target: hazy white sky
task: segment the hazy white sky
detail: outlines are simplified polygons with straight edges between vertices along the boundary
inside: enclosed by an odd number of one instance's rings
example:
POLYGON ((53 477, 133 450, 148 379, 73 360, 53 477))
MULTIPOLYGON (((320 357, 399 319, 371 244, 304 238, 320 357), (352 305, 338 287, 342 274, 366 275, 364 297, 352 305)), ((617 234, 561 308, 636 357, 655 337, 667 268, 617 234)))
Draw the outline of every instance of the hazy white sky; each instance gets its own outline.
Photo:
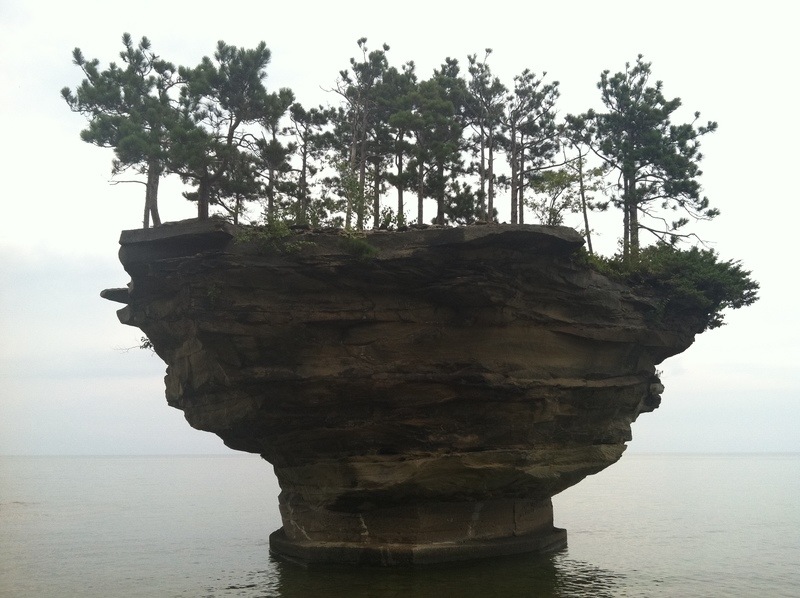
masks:
MULTIPOLYGON (((770 0, 748 5, 676 1, 666 4, 621 1, 553 3, 492 1, 488 15, 461 3, 407 2, 399 3, 354 2, 256 3, 234 0, 215 6, 192 2, 117 2, 0 0, 0 107, 5 135, 0 150, 2 220, 0 231, 0 454, 114 454, 227 452, 216 436, 190 429, 179 411, 167 407, 163 394, 164 363, 148 352, 119 350, 139 343, 140 331, 117 324, 114 304, 99 299, 99 290, 129 281, 116 259, 119 230, 141 225, 142 193, 137 185, 109 186, 111 153, 79 141, 83 118, 69 112, 58 90, 80 83, 80 71, 70 63, 74 46, 105 63, 117 57, 122 32, 151 37, 156 52, 178 64, 194 65, 220 40, 250 48, 263 39, 272 51, 268 87, 291 87, 305 106, 336 101, 325 92, 356 51, 355 39, 366 35, 372 48, 388 42, 393 65, 413 59, 424 78, 449 55, 465 62, 466 56, 493 47, 491 67, 507 83, 526 67, 561 81, 561 114, 600 106, 595 85, 603 69, 618 70, 642 52, 670 97, 682 97, 688 119, 695 110, 720 123, 719 131, 704 140, 703 188, 722 216, 697 230, 726 258, 740 258, 762 284, 761 302, 728 316, 729 326, 703 334, 686 353, 663 363, 666 390, 661 408, 636 422, 631 451, 800 451, 800 326, 795 305, 795 231, 800 214, 800 193, 793 183, 800 127, 794 115, 798 98, 796 20, 791 3, 770 0)), ((172 220, 194 216, 177 183, 166 183, 161 192, 161 218, 172 220)), ((616 228, 601 241, 612 247, 616 228)))

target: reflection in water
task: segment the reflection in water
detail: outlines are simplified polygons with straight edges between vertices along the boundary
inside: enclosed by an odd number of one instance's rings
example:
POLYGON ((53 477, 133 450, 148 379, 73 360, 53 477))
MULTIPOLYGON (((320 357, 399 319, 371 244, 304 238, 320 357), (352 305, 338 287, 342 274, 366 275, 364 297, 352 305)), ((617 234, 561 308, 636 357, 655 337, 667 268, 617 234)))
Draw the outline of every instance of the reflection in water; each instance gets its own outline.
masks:
POLYGON ((305 569, 293 564, 270 558, 270 568, 244 577, 238 576, 238 583, 221 585, 217 588, 207 588, 208 596, 232 596, 298 598, 316 597, 327 598, 383 598, 416 597, 425 598, 505 596, 532 596, 544 598, 609 597, 618 595, 623 576, 569 558, 566 550, 553 555, 524 555, 464 563, 403 569, 361 568, 328 566, 305 569))

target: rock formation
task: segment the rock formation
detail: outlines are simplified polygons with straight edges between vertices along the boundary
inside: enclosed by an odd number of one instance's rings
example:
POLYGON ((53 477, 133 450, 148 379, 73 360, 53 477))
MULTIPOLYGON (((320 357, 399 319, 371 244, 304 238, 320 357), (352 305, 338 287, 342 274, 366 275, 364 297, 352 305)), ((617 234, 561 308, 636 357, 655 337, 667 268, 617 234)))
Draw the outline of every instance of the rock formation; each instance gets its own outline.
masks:
POLYGON ((575 257, 583 239, 572 229, 517 225, 489 225, 460 228, 432 228, 354 237, 335 231, 302 231, 284 237, 213 221, 191 221, 122 233, 120 259, 132 279, 127 289, 105 290, 102 296, 128 304, 118 312, 122 323, 141 328, 167 366, 167 403, 182 410, 192 427, 215 433, 232 449, 259 453, 274 466, 282 491, 278 500, 284 526, 269 538, 274 553, 306 562, 424 563, 557 548, 566 544, 566 532, 553 527, 551 496, 619 460, 636 416, 657 407, 662 389, 654 365, 690 346, 698 327, 690 318, 665 322, 654 301, 598 274, 575 257))

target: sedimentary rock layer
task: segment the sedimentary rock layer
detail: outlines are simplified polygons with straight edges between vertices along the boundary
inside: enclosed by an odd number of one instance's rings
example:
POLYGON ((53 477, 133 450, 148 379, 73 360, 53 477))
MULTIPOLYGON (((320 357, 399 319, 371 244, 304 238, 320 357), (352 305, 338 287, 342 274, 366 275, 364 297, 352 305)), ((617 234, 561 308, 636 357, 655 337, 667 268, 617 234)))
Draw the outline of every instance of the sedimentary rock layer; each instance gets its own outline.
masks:
POLYGON ((335 231, 304 231, 281 237, 217 222, 187 221, 154 229, 122 232, 120 258, 131 279, 129 288, 104 291, 104 296, 128 304, 119 313, 121 322, 141 328, 167 365, 166 394, 169 404, 182 410, 191 426, 218 434, 230 448, 258 453, 273 465, 282 489, 279 500, 284 526, 271 538, 274 552, 306 561, 405 563, 428 562, 559 547, 566 539, 553 525, 550 497, 618 460, 630 438, 630 425, 640 413, 656 408, 662 388, 654 365, 691 345, 695 331, 691 322, 661 322, 654 301, 596 273, 576 255, 583 239, 572 229, 532 226, 489 225, 447 229, 435 228, 354 236, 335 231))

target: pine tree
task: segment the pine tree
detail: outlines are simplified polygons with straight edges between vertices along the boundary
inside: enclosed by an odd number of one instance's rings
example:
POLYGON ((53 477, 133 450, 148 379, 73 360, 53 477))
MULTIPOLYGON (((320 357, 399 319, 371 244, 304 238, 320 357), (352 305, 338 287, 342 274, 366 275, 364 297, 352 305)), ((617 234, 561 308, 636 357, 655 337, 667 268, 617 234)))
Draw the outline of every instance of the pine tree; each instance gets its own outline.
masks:
POLYGON ((452 181, 464 171, 461 156, 463 145, 463 132, 467 125, 466 111, 468 94, 466 84, 460 76, 460 68, 456 59, 447 58, 440 68, 435 70, 432 78, 420 84, 418 108, 421 120, 423 147, 419 148, 419 155, 424 156, 430 165, 425 182, 428 194, 437 201, 437 213, 434 223, 441 225, 445 224, 445 208, 448 189, 452 181))
POLYGON ((542 170, 550 166, 559 146, 559 136, 555 118, 555 103, 559 96, 559 82, 544 83, 545 72, 540 78, 527 68, 519 75, 514 77, 514 88, 507 98, 504 119, 506 134, 504 143, 510 166, 511 223, 524 223, 525 190, 542 170))
POLYGON ((647 230, 663 241, 672 241, 683 235, 677 231, 692 219, 712 219, 719 211, 709 207, 708 198, 702 197, 698 178, 702 173, 698 165, 702 158, 699 138, 716 130, 718 123, 712 122, 695 127, 700 115, 697 111, 691 123, 672 125, 672 116, 681 105, 681 98, 665 99, 661 80, 650 85, 651 63, 643 61, 640 54, 634 65, 627 63, 624 71, 611 75, 609 70, 603 71, 598 86, 606 112, 589 111, 585 116, 590 131, 593 151, 619 176, 618 191, 614 202, 623 212, 623 259, 636 260, 640 250, 639 230, 647 230), (677 212, 677 218, 670 222, 662 211, 677 212))
POLYGON ((170 169, 180 175, 183 180, 196 185, 196 192, 183 194, 198 203, 198 218, 209 218, 209 205, 216 202, 221 188, 231 185, 225 180, 242 173, 235 167, 243 161, 242 153, 253 153, 255 137, 247 132, 247 125, 262 122, 270 117, 270 97, 264 85, 265 69, 270 59, 270 52, 263 41, 253 49, 238 48, 219 41, 213 60, 206 56, 196 68, 179 68, 180 75, 187 83, 181 94, 181 117, 173 130, 173 141, 169 157, 170 169))
POLYGON ((504 97, 508 90, 492 73, 487 61, 493 49, 487 48, 483 59, 480 63, 475 54, 468 56, 468 70, 470 77, 468 84, 467 109, 467 117, 475 132, 473 145, 479 157, 477 163, 480 185, 479 202, 479 212, 482 218, 491 222, 494 214, 495 184, 495 152, 499 144, 503 122, 504 97))
POLYGON ((274 222, 277 214, 278 201, 277 194, 280 176, 292 169, 288 161, 294 147, 282 143, 279 137, 282 132, 281 121, 295 101, 293 92, 287 88, 282 88, 276 93, 268 94, 266 102, 266 115, 260 120, 264 130, 261 138, 255 142, 255 151, 266 176, 266 189, 267 203, 266 216, 269 223, 274 222))
POLYGON ((101 147, 113 148, 115 155, 111 175, 117 175, 129 169, 146 176, 143 227, 149 228, 151 217, 154 226, 160 225, 157 200, 159 181, 165 170, 165 162, 170 143, 169 132, 178 116, 173 90, 179 85, 174 65, 161 59, 152 51, 149 39, 145 37, 135 46, 129 33, 123 33, 122 40, 124 50, 120 54, 122 67, 113 62, 104 71, 99 69, 99 59, 87 60, 79 48, 73 49, 73 63, 80 67, 86 77, 73 93, 67 86, 60 93, 71 109, 86 116, 90 125, 80 133, 83 140, 101 147))
POLYGON ((349 169, 348 178, 356 178, 358 182, 357 197, 347 196, 346 219, 346 227, 350 229, 352 212, 356 213, 356 229, 363 230, 366 211, 366 186, 367 166, 369 159, 369 145, 374 136, 377 106, 376 90, 388 68, 387 53, 390 47, 384 43, 380 50, 368 51, 367 38, 363 37, 356 42, 362 54, 360 60, 350 58, 350 68, 340 71, 335 91, 345 100, 346 106, 340 114, 343 118, 338 127, 342 135, 338 136, 343 145, 340 151, 347 154, 344 159, 349 169))
POLYGON ((306 110, 300 103, 294 103, 289 110, 291 124, 285 131, 295 139, 292 145, 296 158, 300 161, 295 169, 297 177, 294 194, 296 198, 295 209, 295 219, 298 224, 307 224, 311 218, 312 212, 316 213, 314 209, 311 195, 312 179, 322 168, 327 153, 333 142, 332 134, 326 128, 335 114, 335 110, 321 106, 306 110))
POLYGON ((400 72, 393 67, 386 73, 383 100, 392 138, 392 147, 393 159, 396 169, 395 173, 389 173, 387 179, 395 186, 397 193, 397 226, 405 226, 405 213, 404 190, 413 186, 413 172, 407 168, 407 163, 413 152, 413 146, 410 141, 414 124, 413 104, 417 86, 417 81, 414 62, 408 62, 400 72))

